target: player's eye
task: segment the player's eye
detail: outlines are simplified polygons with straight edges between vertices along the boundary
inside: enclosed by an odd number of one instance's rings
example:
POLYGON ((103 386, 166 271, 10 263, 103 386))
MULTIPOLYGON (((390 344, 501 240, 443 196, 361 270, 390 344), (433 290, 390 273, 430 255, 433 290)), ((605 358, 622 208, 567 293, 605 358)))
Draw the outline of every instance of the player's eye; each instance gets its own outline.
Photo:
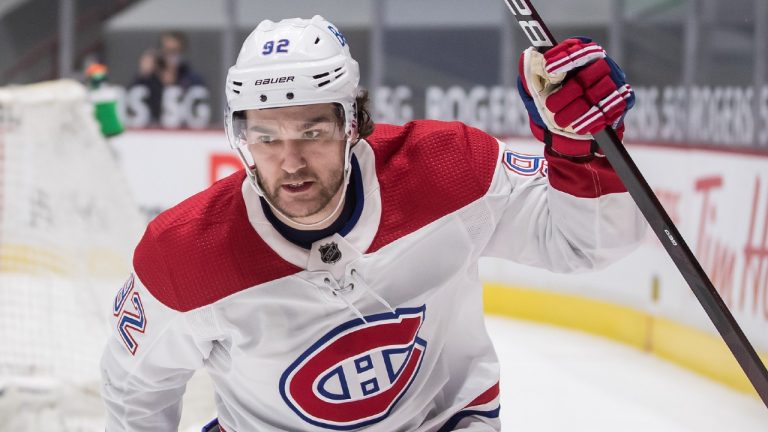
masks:
POLYGON ((302 137, 304 139, 319 139, 322 135, 322 131, 318 129, 314 129, 312 130, 308 130, 303 132, 302 137))
POLYGON ((255 137, 255 142, 263 144, 267 144, 274 143, 276 140, 274 136, 270 135, 257 135, 259 136, 255 137))

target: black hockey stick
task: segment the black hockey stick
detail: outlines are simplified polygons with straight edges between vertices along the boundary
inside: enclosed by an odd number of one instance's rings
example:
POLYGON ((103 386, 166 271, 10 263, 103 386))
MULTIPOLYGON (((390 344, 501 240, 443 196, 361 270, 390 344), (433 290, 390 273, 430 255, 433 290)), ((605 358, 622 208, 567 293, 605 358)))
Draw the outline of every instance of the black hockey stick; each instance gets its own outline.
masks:
MULTIPOLYGON (((646 219, 724 340, 767 408, 768 406, 768 372, 749 341, 744 334, 706 274, 624 147, 614 130, 609 127, 593 136, 646 219)), ((532 44, 542 52, 556 44, 555 39, 529 0, 504 0, 532 44)))

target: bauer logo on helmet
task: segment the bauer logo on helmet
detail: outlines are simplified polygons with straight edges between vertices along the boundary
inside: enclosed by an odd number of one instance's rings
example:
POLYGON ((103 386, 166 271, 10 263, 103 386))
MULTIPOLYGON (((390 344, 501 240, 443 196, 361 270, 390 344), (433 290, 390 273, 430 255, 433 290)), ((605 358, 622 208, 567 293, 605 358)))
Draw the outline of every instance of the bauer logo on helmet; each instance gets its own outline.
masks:
POLYGON ((272 78, 256 79, 254 82, 254 86, 265 85, 283 83, 289 82, 293 82, 295 78, 294 76, 283 76, 281 77, 272 78))

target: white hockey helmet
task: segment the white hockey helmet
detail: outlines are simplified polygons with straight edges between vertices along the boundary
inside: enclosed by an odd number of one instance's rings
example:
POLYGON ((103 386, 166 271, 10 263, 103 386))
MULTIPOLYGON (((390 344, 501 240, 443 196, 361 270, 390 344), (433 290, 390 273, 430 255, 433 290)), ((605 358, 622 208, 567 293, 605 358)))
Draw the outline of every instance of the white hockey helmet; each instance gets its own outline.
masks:
POLYGON ((225 112, 225 124, 231 145, 236 149, 238 144, 233 127, 232 117, 237 111, 323 103, 339 103, 344 109, 345 134, 348 140, 357 140, 356 96, 358 92, 359 74, 359 64, 351 57, 346 39, 335 26, 319 15, 315 15, 312 19, 285 19, 276 23, 269 20, 262 21, 244 42, 235 64, 229 69, 226 80, 226 90, 227 108, 225 112))
POLYGON ((310 19, 285 19, 278 22, 263 20, 244 42, 235 64, 228 71, 225 90, 227 105, 225 112, 225 127, 231 146, 236 150, 244 165, 252 184, 260 195, 264 196, 258 183, 255 168, 248 158, 237 129, 236 113, 245 110, 328 103, 340 104, 344 113, 344 130, 346 142, 344 169, 344 188, 348 181, 350 166, 350 147, 358 139, 358 129, 356 99, 358 93, 359 75, 359 64, 351 57, 346 39, 336 27, 318 14, 310 19))

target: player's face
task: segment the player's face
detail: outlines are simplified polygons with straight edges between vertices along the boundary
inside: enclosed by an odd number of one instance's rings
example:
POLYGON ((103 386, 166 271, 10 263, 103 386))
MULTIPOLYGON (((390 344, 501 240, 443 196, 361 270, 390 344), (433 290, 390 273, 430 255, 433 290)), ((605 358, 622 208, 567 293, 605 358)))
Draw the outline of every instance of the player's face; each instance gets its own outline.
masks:
POLYGON ((271 203, 284 214, 301 223, 311 224, 322 220, 332 213, 341 198, 343 176, 345 139, 341 122, 338 118, 333 104, 310 105, 247 111, 245 137, 257 170, 260 186, 271 203))

